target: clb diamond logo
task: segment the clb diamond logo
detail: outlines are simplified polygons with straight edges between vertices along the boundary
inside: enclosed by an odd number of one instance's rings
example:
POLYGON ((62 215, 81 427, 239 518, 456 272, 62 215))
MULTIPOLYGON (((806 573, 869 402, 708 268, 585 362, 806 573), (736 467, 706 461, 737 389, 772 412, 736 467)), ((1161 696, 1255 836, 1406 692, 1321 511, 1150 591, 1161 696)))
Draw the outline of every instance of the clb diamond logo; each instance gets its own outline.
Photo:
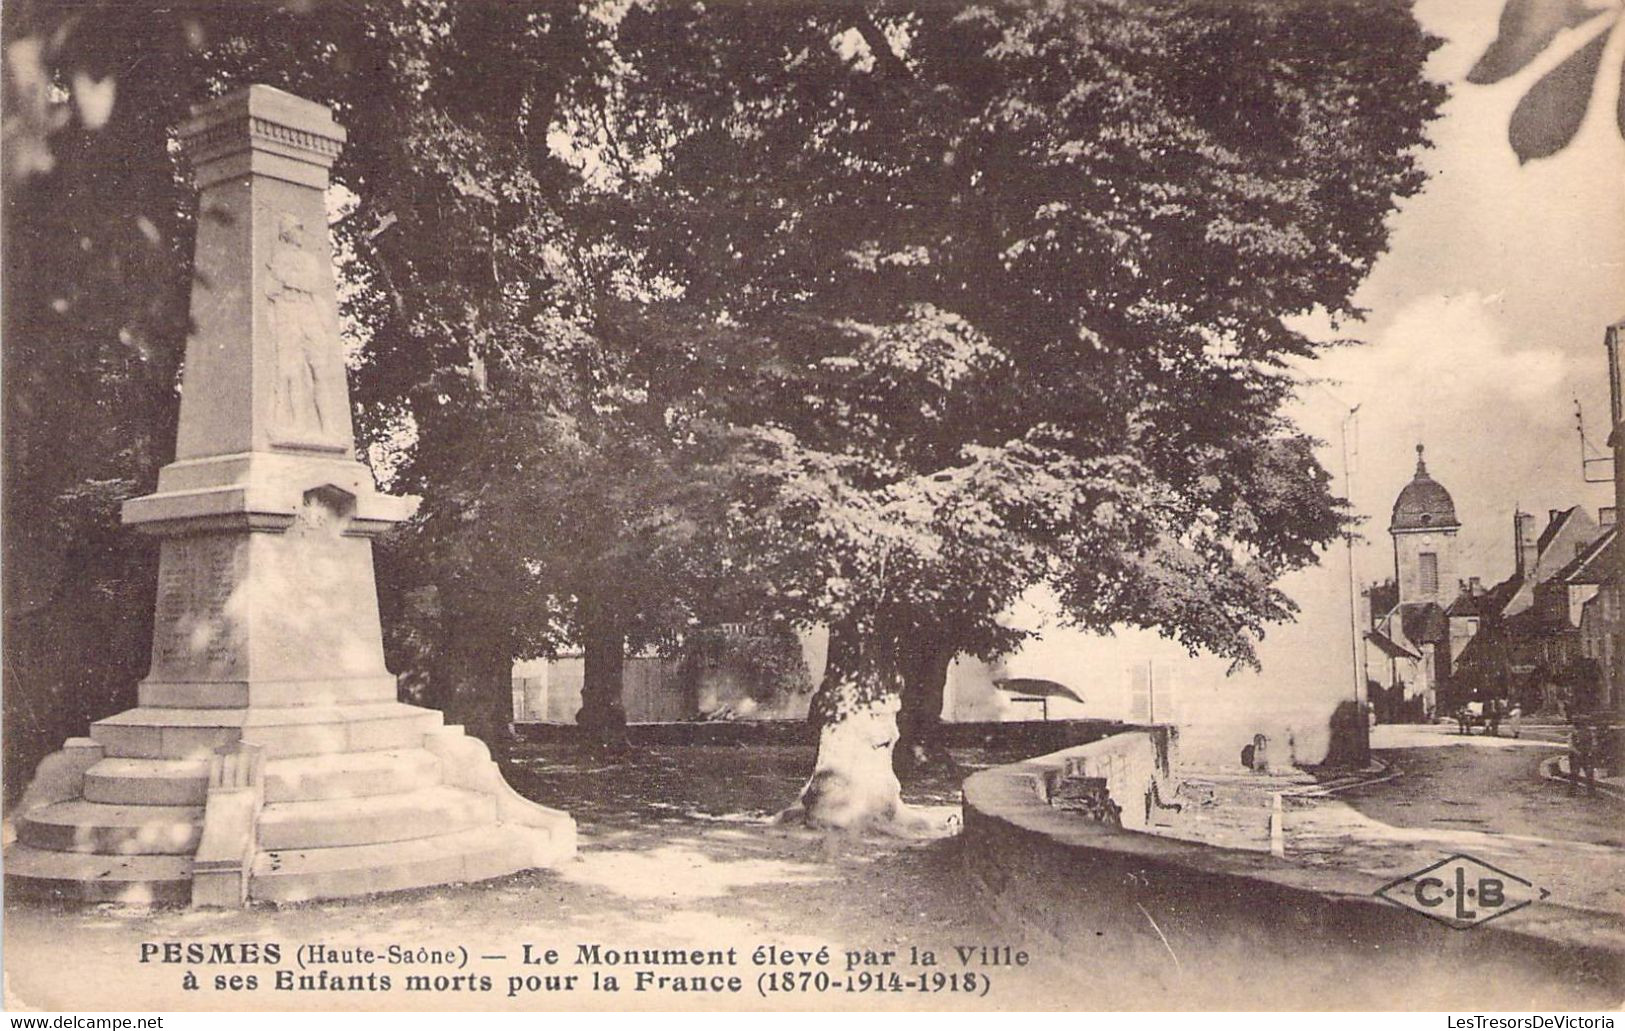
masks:
POLYGON ((1386 901, 1443 923, 1454 929, 1470 929, 1523 908, 1550 895, 1547 889, 1467 855, 1458 854, 1383 886, 1374 893, 1386 901))

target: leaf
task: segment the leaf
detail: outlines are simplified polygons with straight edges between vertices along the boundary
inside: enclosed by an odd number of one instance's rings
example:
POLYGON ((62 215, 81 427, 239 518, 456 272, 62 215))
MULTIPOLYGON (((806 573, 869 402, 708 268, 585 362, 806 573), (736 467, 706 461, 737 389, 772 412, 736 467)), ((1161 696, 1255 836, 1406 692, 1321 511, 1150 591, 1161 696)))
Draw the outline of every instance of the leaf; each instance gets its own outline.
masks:
POLYGON ((1625 61, 1621 62, 1621 81, 1616 110, 1616 119, 1621 136, 1625 138, 1625 61))
POLYGON ((1492 84, 1518 72, 1543 51, 1560 31, 1580 24, 1597 13, 1580 0, 1508 0, 1501 15, 1497 37, 1467 75, 1467 82, 1481 85, 1492 84))
POLYGON ((1508 134, 1509 141, 1521 163, 1557 153, 1571 141, 1583 121, 1600 67, 1600 62, 1609 33, 1603 32, 1539 79, 1522 98, 1512 113, 1508 134))
POLYGON ((38 36, 29 36, 12 41, 5 46, 5 66, 9 74, 11 88, 7 93, 7 112, 4 119, 5 170, 9 182, 24 180, 32 175, 49 173, 56 163, 49 146, 49 135, 60 126, 67 113, 51 101, 50 88, 51 80, 43 60, 43 44, 38 36))

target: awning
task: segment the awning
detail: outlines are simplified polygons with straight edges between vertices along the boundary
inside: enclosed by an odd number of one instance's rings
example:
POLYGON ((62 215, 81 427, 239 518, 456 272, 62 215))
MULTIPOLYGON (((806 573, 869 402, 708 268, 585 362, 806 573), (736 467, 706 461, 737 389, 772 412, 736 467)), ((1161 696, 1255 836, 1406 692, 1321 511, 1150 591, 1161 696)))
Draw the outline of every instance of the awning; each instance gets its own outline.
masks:
POLYGON ((993 683, 997 689, 1015 695, 1039 698, 1062 698, 1083 704, 1084 700, 1080 695, 1062 683, 1052 680, 1026 677, 994 679, 993 683))

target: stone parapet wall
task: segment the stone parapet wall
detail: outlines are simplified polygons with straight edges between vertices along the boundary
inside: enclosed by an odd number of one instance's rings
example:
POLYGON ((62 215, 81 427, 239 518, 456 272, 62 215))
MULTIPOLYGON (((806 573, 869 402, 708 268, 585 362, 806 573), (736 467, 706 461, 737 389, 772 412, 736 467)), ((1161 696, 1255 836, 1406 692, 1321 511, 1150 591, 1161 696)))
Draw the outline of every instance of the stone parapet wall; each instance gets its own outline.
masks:
POLYGON ((1132 971, 1134 976, 1099 976, 1100 1008, 1351 1009, 1445 1009, 1612 1008, 1625 991, 1625 922, 1544 902, 1537 916, 1458 931, 1382 902, 1372 894, 1383 882, 1353 872, 1294 864, 1259 853, 1217 848, 1108 826, 1047 804, 1049 787, 1063 776, 1067 759, 1084 753, 1109 770, 1111 755, 1123 756, 1132 771, 1154 747, 1146 730, 1135 730, 1093 744, 979 772, 965 781, 961 861, 973 894, 1016 937, 1053 954, 1082 977, 1097 971, 1132 971))
POLYGON ((1172 778, 1177 738, 1175 729, 1166 725, 1142 728, 1124 729, 1094 742, 1063 750, 1054 754, 1062 763, 1048 766, 1043 782, 1045 798, 1050 797, 1059 779, 1070 776, 1104 779, 1110 799, 1120 807, 1123 827, 1137 830, 1147 826, 1149 810, 1148 798, 1154 787, 1163 800, 1173 798, 1175 785, 1172 778))

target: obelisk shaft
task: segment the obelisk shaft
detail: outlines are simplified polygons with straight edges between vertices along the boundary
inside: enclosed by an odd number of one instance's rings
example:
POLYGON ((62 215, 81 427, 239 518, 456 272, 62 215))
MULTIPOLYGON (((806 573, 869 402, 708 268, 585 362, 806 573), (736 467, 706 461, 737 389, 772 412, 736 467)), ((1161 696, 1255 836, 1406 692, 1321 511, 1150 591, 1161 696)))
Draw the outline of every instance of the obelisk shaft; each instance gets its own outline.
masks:
POLYGON ((337 155, 345 135, 320 106, 257 85, 203 108, 182 128, 182 140, 201 190, 198 215, 196 279, 191 306, 193 333, 188 344, 176 459, 276 450, 309 451, 350 456, 353 442, 325 209, 328 167, 337 155))
POLYGON ((312 693, 337 701, 394 698, 394 687, 383 661, 369 537, 411 513, 412 501, 378 494, 368 469, 355 458, 325 201, 329 170, 346 136, 324 107, 265 86, 252 86, 197 108, 179 135, 200 190, 194 285, 175 461, 161 470, 156 493, 125 503, 125 522, 163 537, 151 673, 142 686, 143 705, 224 706, 307 703, 312 693))

